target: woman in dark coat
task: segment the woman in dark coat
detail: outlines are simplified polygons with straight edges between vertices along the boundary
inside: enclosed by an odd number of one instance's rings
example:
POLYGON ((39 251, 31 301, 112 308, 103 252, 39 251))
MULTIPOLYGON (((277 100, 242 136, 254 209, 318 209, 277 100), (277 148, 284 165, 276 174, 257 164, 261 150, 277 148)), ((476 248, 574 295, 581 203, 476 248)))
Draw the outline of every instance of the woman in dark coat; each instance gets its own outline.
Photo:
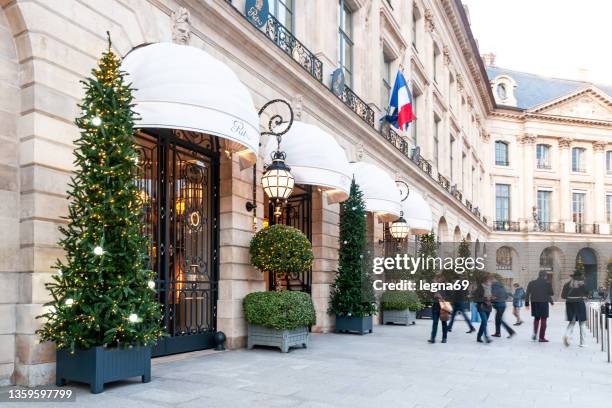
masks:
POLYGON ((586 308, 584 300, 588 295, 585 285, 582 273, 576 271, 571 277, 570 281, 565 284, 562 291, 561 297, 566 300, 566 317, 569 323, 568 324, 565 335, 563 337, 563 342, 566 347, 570 346, 570 341, 576 321, 579 323, 580 343, 580 347, 584 347, 584 323, 587 319, 586 312, 586 308))
POLYGON ((475 291, 473 292, 472 297, 477 306, 477 308, 480 318, 480 326, 477 335, 477 342, 483 343, 483 336, 484 338, 484 343, 489 343, 492 341, 489 337, 487 328, 488 320, 492 310, 492 292, 491 288, 493 280, 491 276, 486 276, 478 285, 475 291))

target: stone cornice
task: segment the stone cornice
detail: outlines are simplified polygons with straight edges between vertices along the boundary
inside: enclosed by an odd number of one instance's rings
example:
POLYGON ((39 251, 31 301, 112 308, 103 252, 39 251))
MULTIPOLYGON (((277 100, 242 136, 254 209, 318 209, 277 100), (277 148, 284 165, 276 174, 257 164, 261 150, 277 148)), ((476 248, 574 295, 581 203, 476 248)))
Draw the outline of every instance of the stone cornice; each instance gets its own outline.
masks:
POLYGON ((592 86, 587 87, 579 90, 565 95, 552 101, 546 102, 528 110, 526 110, 530 113, 540 113, 543 111, 559 105, 571 100, 576 99, 582 95, 587 94, 592 96, 599 101, 608 106, 612 108, 612 99, 606 94, 600 91, 596 88, 592 86))
POLYGON ((601 152, 605 150, 607 146, 607 142, 601 141, 594 141, 592 142, 593 150, 597 152, 601 152))
POLYGON ((492 111, 490 116, 496 118, 505 118, 525 122, 531 119, 541 120, 553 122, 558 122, 569 123, 579 125, 593 126, 612 127, 612 121, 599 120, 580 118, 555 115, 534 113, 521 111, 517 112, 501 111, 497 110, 493 112, 492 111))

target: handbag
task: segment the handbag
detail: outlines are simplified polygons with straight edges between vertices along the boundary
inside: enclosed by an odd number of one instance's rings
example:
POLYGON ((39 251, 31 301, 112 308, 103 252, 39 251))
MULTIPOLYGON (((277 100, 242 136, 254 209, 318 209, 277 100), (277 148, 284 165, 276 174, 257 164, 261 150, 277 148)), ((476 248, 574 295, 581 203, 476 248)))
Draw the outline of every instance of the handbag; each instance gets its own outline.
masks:
POLYGON ((449 321, 451 316, 452 311, 453 309, 451 303, 447 301, 439 301, 440 309, 440 320, 444 322, 449 321))

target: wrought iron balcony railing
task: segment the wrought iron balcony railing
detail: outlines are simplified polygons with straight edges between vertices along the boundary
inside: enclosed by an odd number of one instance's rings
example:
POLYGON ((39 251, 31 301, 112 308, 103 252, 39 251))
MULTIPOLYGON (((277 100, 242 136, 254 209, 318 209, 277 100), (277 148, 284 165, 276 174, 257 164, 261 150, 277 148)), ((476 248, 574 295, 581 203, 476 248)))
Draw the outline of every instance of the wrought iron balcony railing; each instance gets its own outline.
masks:
POLYGON ((506 221, 494 221, 493 225, 493 229, 496 231, 513 232, 519 232, 520 230, 520 223, 518 222, 506 221))
POLYGON ((412 159, 417 165, 422 170, 431 177, 432 175, 432 165, 419 154, 415 154, 417 155, 413 155, 412 159))
POLYGON ((410 146, 408 142, 393 129, 394 128, 387 123, 381 128, 381 134, 385 140, 386 140, 390 143, 405 156, 408 157, 410 156, 410 146))
POLYGON ((509 161, 505 160, 500 160, 496 159, 495 164, 497 166, 509 166, 509 161))
POLYGON ((306 47, 284 26, 273 16, 269 13, 267 22, 264 27, 264 31, 267 37, 271 40, 282 50, 321 83, 323 79, 323 63, 306 47))
POLYGON ((368 124, 372 127, 374 127, 375 115, 374 110, 358 96, 354 92, 351 88, 345 85, 344 89, 342 93, 339 97, 346 105, 358 115, 368 124))
POLYGON ((537 168, 539 169, 543 169, 550 170, 552 167, 550 163, 543 161, 538 161, 537 164, 537 168))
POLYGON ((471 211, 472 211, 473 206, 471 202, 472 201, 466 200, 465 203, 466 207, 471 211))
POLYGON ((565 232, 565 227, 564 223, 560 222, 540 222, 534 225, 534 231, 538 232, 557 232, 561 233, 565 232))
POLYGON ((463 201, 463 197, 461 192, 459 190, 455 189, 456 190, 452 190, 451 193, 454 197, 460 201, 463 201))
MULTIPOLYGON (((323 82, 323 65, 321 61, 284 26, 272 15, 268 13, 268 19, 263 27, 262 31, 266 36, 271 41, 295 61, 312 76, 320 82, 323 82)), ((248 21, 252 23, 230 0, 225 0, 235 11, 248 21)))
POLYGON ((587 234, 598 234, 599 232, 599 226, 598 224, 576 223, 575 226, 575 231, 576 233, 587 234))
POLYGON ((451 185, 450 181, 446 178, 440 174, 438 174, 438 182, 442 187, 448 191, 450 191, 451 185))

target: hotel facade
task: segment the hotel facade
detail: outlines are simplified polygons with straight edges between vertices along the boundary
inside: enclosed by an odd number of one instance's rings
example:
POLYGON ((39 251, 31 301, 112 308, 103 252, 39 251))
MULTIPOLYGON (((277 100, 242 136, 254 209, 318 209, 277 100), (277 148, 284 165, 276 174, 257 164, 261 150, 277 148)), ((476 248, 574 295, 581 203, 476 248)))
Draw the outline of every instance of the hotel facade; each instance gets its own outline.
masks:
POLYGON ((105 31, 111 32, 114 51, 121 56, 137 90, 136 101, 144 111, 150 96, 166 96, 169 109, 147 110, 137 136, 143 164, 139 182, 147 202, 147 232, 153 244, 152 264, 164 289, 159 292, 171 338, 154 351, 158 356, 210 347, 213 331, 224 331, 230 348, 244 347, 247 338, 241 300, 250 292, 272 289, 275 282, 250 266, 248 247, 254 231, 276 221, 299 227, 312 241, 315 258, 311 273, 287 277, 283 286, 311 293, 317 313, 316 333, 333 331, 334 318, 327 313, 330 286, 337 266, 339 203, 346 191, 347 177, 365 167, 362 178, 369 207, 368 238, 374 247, 389 239, 385 225, 402 208, 398 193, 385 188, 397 181, 409 186, 410 197, 423 198, 416 208, 424 214, 424 225, 435 232, 440 242, 470 241, 474 253, 486 254, 490 267, 510 282, 526 283, 546 267, 557 285, 570 275, 580 250, 593 288, 605 283, 612 198, 612 90, 589 83, 549 79, 497 68, 489 56, 483 60, 469 26, 469 13, 458 0, 267 0, 137 0, 88 1, 0 0, 0 282, 3 287, 0 304, 0 382, 28 385, 52 383, 54 376, 54 345, 37 342, 37 318, 49 296, 43 285, 53 273, 51 266, 62 253, 57 244, 67 208, 66 191, 73 168, 73 142, 79 134, 74 122, 83 91, 79 80, 89 75, 107 44, 105 31), (272 116, 266 110, 259 119, 256 114, 268 101, 287 100, 293 109, 294 126, 281 145, 287 152, 287 162, 296 170, 296 188, 278 220, 261 187, 261 175, 273 140, 259 134, 272 116), (397 70, 409 79, 417 119, 405 133, 381 123, 397 70), (232 117, 242 121, 240 128, 226 131, 181 121, 181 113, 196 105, 210 122, 232 117), (266 21, 257 21, 244 10, 268 6, 266 21), (184 107, 174 117, 164 117, 177 105, 184 107), (343 73, 343 83, 335 81, 339 68, 343 73))

